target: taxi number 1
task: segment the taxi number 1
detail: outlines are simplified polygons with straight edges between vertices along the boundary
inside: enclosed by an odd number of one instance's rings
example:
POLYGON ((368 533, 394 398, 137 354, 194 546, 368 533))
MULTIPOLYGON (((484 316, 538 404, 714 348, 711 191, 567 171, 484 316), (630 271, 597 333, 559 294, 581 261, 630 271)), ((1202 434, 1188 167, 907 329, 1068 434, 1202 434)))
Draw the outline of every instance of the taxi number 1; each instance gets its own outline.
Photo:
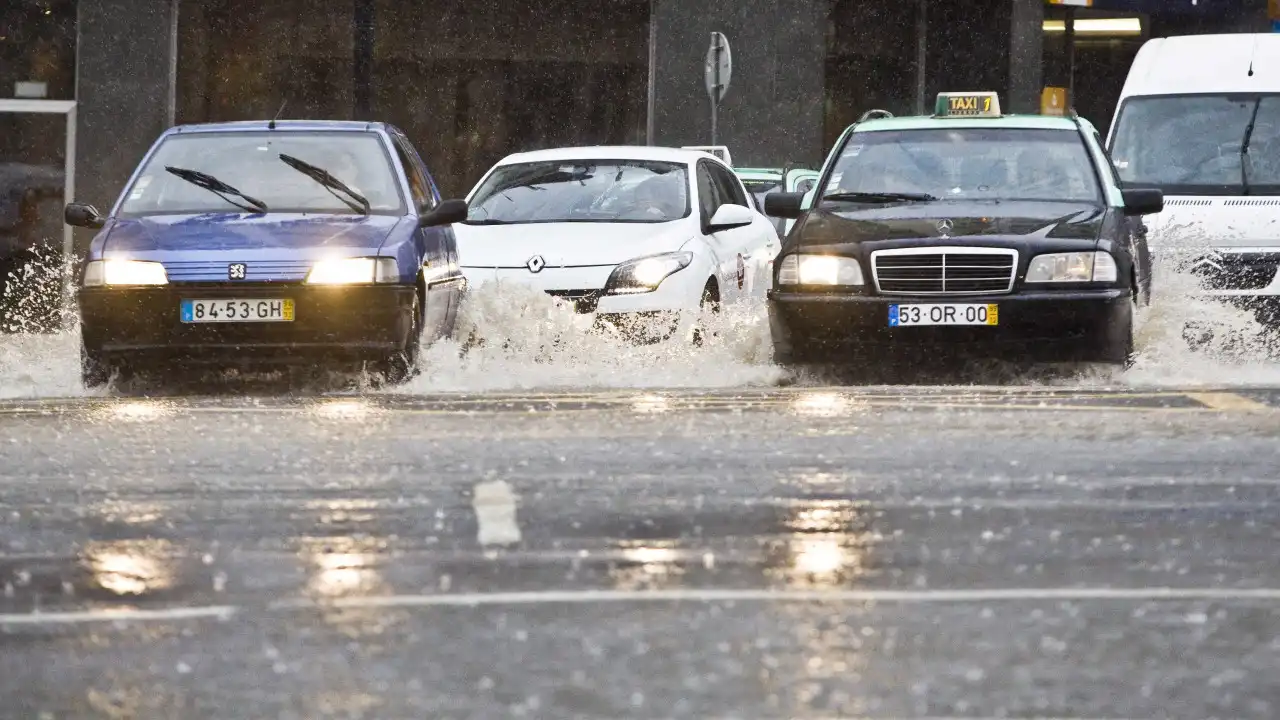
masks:
POLYGON ((997 304, 915 304, 911 305, 890 305, 888 323, 890 327, 954 325, 967 326, 997 326, 999 317, 997 304))

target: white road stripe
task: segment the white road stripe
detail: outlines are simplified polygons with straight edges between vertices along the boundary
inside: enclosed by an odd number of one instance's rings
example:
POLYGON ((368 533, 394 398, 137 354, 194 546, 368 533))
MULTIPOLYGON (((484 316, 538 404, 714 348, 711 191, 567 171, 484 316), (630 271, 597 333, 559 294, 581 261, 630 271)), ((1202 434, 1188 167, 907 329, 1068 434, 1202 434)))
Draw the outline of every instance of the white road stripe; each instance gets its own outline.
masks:
MULTIPOLYGON (((375 596, 338 598, 322 602, 298 597, 266 604, 266 611, 300 611, 331 608, 461 607, 565 604, 681 602, 848 602, 906 604, 956 604, 1005 602, 1078 601, 1215 601, 1219 602, 1252 601, 1280 602, 1280 588, 1233 589, 1223 588, 1016 588, 973 590, 925 590, 921 591, 865 590, 674 589, 646 591, 606 590, 580 590, 375 596)), ((201 606, 146 610, 99 610, 0 614, 0 627, 16 625, 55 625, 96 623, 187 620, 211 618, 225 620, 252 608, 245 606, 201 606)))
POLYGON ((482 545, 508 545, 520 543, 521 535, 516 518, 517 508, 516 497, 509 484, 503 481, 496 481, 477 484, 474 489, 473 504, 478 523, 478 542, 482 545))
POLYGON ((272 609, 294 609, 316 607, 362 608, 609 603, 668 602, 686 601, 691 602, 877 602, 907 604, 1060 601, 1187 601, 1200 600, 1223 601, 1255 600, 1280 601, 1280 588, 1249 589, 1199 588, 1184 589, 1172 588, 1029 588, 965 590, 907 591, 883 590, 825 590, 703 589, 687 588, 648 591, 602 590, 580 590, 348 597, 318 603, 305 599, 284 600, 271 604, 272 609))
POLYGON ((1273 410, 1270 406, 1238 394, 1227 392, 1193 392, 1186 395, 1192 399, 1214 410, 1227 411, 1266 412, 1273 410))
POLYGON ((183 607, 149 610, 99 610, 60 612, 12 613, 0 614, 0 626, 11 625, 54 625, 115 622, 182 620, 212 618, 223 620, 228 619, 239 610, 233 606, 199 606, 197 607, 183 607))

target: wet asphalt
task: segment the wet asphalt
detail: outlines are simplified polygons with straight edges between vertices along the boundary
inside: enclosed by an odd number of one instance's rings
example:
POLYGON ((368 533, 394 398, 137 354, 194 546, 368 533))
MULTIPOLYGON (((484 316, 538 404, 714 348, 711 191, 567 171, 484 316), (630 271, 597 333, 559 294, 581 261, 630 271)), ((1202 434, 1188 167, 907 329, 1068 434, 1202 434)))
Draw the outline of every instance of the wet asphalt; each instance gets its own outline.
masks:
POLYGON ((517 395, 129 398, 0 402, 0 712, 2 718, 769 718, 866 717, 1280 718, 1280 390, 1100 391, 1025 389, 784 388, 733 392, 597 392, 517 395))

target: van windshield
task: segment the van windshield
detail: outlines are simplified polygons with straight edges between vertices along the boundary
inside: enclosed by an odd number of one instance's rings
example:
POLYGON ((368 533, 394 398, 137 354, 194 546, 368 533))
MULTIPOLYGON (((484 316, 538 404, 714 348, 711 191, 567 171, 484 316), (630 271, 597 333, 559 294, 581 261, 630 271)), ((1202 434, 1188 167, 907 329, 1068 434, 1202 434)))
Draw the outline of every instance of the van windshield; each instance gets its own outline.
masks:
POLYGON ((1139 97, 1126 99, 1116 125, 1111 154, 1121 180, 1127 184, 1158 187, 1170 194, 1236 195, 1280 195, 1280 95, 1234 94, 1139 97))

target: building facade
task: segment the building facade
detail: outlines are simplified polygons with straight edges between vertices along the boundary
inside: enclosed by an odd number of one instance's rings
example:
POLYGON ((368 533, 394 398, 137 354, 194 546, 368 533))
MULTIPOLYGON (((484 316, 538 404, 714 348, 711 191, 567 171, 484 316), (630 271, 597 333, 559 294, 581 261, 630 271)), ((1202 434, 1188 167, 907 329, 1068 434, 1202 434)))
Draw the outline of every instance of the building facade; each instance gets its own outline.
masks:
POLYGON ((62 232, 59 216, 47 216, 68 197, 109 207, 138 160, 159 133, 175 123, 298 117, 386 120, 404 129, 427 159, 447 195, 462 195, 493 162, 509 152, 566 144, 706 144, 710 138, 710 108, 702 67, 711 31, 728 36, 733 56, 732 84, 719 110, 719 135, 741 165, 817 164, 840 131, 870 108, 900 113, 924 112, 942 90, 996 89, 1012 112, 1037 112, 1045 85, 1072 87, 1072 105, 1104 129, 1133 55, 1148 37, 1190 33, 1271 31, 1266 0, 1094 0, 1079 10, 1050 0, 525 0, 271 0, 8 0, 0 10, 0 183, 7 165, 46 185, 66 182, 59 192, 32 193, 17 180, 0 197, 0 230, 25 221, 28 232, 62 232), (1072 52, 1065 42, 1067 13, 1074 12, 1072 52), (56 176, 23 173, 26 167, 52 169, 56 176))

